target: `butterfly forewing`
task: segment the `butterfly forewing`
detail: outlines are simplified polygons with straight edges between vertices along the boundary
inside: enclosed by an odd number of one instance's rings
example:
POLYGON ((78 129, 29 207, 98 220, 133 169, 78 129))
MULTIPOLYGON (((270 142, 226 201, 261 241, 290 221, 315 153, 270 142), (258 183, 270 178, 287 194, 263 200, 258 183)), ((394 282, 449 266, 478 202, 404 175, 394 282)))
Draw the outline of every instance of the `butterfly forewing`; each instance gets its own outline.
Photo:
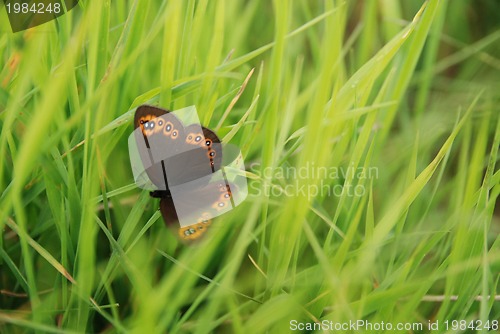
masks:
POLYGON ((220 169, 222 158, 222 151, 220 141, 216 135, 211 131, 197 124, 193 124, 185 128, 185 135, 182 148, 174 155, 164 160, 168 182, 171 186, 184 184, 196 180, 210 180, 210 175, 220 169))
POLYGON ((144 105, 137 108, 134 120, 136 139, 140 156, 144 166, 145 171, 151 181, 157 189, 164 190, 168 190, 168 181, 166 175, 166 170, 162 160, 169 157, 173 156, 180 151, 185 137, 184 128, 182 124, 178 118, 167 110, 151 106, 144 105))
POLYGON ((144 132, 144 124, 149 121, 153 119, 161 116, 170 112, 169 110, 158 108, 153 106, 145 105, 140 105, 136 110, 134 117, 134 128, 141 128, 144 132))

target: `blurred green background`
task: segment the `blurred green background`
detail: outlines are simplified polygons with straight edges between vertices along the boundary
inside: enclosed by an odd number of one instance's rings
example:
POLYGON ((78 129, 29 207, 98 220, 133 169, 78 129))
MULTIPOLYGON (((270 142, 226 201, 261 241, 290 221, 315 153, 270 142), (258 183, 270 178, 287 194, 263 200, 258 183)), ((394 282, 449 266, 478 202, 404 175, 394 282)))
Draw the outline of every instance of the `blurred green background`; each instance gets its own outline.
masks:
POLYGON ((341 332, 372 332, 429 333, 428 322, 440 324, 435 333, 498 331, 500 312, 500 212, 496 206, 500 190, 499 154, 500 136, 500 2, 494 0, 430 1, 188 0, 86 1, 55 21, 15 34, 11 32, 5 9, 0 7, 0 333, 81 333, 288 333, 300 325, 340 324, 363 319, 371 323, 409 324, 412 329, 346 330, 341 332), (195 104, 203 125, 213 128, 224 142, 240 146, 245 159, 250 195, 238 208, 214 220, 206 238, 195 245, 183 245, 163 223, 156 200, 134 185, 126 146, 136 106, 146 103, 175 110, 195 104))

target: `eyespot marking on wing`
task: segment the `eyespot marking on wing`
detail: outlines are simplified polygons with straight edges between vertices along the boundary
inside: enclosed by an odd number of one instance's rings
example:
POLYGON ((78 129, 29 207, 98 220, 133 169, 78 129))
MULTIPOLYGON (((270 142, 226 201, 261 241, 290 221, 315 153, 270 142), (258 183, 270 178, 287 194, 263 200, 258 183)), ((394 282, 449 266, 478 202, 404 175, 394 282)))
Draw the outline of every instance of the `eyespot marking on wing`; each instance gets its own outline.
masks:
POLYGON ((188 226, 179 228, 178 233, 180 238, 185 241, 194 241, 202 237, 206 232, 208 228, 211 224, 211 220, 207 218, 209 213, 205 212, 200 218, 198 223, 188 226))

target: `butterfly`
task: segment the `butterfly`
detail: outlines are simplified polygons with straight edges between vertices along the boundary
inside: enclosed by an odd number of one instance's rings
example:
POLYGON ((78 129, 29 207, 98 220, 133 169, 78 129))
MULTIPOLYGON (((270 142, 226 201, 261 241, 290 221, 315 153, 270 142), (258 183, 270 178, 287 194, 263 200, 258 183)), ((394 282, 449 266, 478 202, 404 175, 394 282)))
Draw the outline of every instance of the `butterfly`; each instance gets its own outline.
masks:
POLYGON ((221 170, 222 156, 222 148, 220 139, 213 131, 196 123, 185 126, 181 120, 168 110, 148 105, 142 105, 136 109, 134 120, 135 137, 139 155, 149 180, 157 190, 150 192, 151 197, 160 199, 159 209, 167 226, 172 227, 182 218, 195 223, 180 227, 177 232, 180 239, 187 242, 196 240, 203 236, 212 222, 211 218, 218 215, 234 206, 232 192, 238 188, 226 180, 221 170))

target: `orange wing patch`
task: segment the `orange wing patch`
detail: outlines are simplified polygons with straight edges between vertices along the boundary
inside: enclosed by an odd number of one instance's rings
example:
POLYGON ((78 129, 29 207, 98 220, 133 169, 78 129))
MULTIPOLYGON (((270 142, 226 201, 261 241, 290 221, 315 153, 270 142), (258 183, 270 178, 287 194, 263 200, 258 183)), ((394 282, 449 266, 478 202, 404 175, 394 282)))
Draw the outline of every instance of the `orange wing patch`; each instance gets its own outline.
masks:
POLYGON ((212 147, 213 142, 211 138, 206 138, 202 132, 191 132, 186 136, 186 140, 185 140, 187 144, 192 145, 198 146, 202 148, 207 148, 207 157, 210 161, 210 164, 213 169, 214 163, 214 159, 216 156, 216 152, 212 147))
POLYGON ((175 139, 179 138, 179 129, 177 129, 171 121, 166 121, 162 128, 163 132, 163 134, 167 137, 171 138, 173 140, 177 140, 175 139))
POLYGON ((192 145, 203 147, 205 146, 205 140, 203 133, 200 132, 196 133, 192 133, 192 132, 188 134, 186 138, 186 143, 192 145))
POLYGON ((232 194, 229 186, 224 184, 220 184, 222 185, 219 185, 219 190, 221 193, 219 197, 216 202, 212 205, 212 208, 217 209, 215 210, 220 211, 226 208, 230 203, 232 194))
POLYGON ((179 228, 178 233, 180 238, 185 241, 193 241, 198 239, 202 237, 206 232, 208 228, 211 224, 213 220, 207 219, 203 219, 203 220, 196 224, 191 225, 179 228))
POLYGON ((151 135, 154 131, 154 124, 151 128, 151 124, 155 123, 154 122, 153 119, 157 117, 154 115, 148 114, 150 115, 145 115, 140 117, 139 120, 139 125, 144 135, 147 136, 151 135))

